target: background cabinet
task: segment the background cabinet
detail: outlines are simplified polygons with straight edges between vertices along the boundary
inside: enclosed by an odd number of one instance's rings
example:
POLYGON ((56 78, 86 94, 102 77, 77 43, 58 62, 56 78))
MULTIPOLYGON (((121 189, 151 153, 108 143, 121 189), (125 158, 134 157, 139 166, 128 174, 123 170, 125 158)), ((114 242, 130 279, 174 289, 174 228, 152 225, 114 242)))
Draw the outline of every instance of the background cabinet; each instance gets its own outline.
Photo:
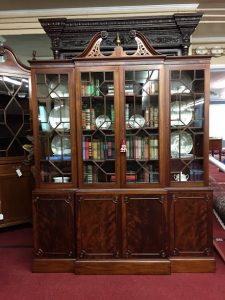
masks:
POLYGON ((33 193, 41 199, 34 198, 35 240, 35 271, 46 271, 63 268, 70 271, 73 264, 73 271, 78 274, 166 274, 179 271, 214 271, 215 261, 212 255, 212 196, 208 184, 208 115, 209 57, 172 57, 159 55, 147 42, 141 33, 136 33, 137 51, 131 55, 126 55, 119 43, 111 55, 104 56, 100 51, 101 35, 97 34, 81 56, 70 61, 32 61, 33 97, 35 142, 37 188, 33 193), (44 249, 43 254, 52 257, 51 263, 39 254, 38 248, 44 249), (67 193, 74 197, 70 205, 64 205, 67 193), (59 260, 57 252, 68 259, 58 267, 59 260), (59 219, 60 210, 67 221, 61 223, 59 219), (44 103, 46 107, 43 120, 40 110, 44 103), (63 245, 57 241, 56 230, 63 245), (75 213, 71 212, 73 200, 75 213), (65 105, 69 111, 65 116, 65 105), (56 105, 57 115, 53 115, 56 105), (58 144, 54 143, 57 136, 58 144))
POLYGON ((24 149, 24 145, 29 144, 27 148, 32 150, 31 141, 27 136, 32 137, 31 128, 30 97, 29 93, 30 87, 30 71, 27 67, 20 63, 10 48, 6 46, 1 46, 0 53, 0 65, 1 69, 0 74, 0 152, 0 212, 1 216, 0 223, 0 227, 4 227, 24 223, 31 222, 32 216, 31 217, 32 197, 31 193, 33 186, 33 177, 30 170, 32 156, 24 149))

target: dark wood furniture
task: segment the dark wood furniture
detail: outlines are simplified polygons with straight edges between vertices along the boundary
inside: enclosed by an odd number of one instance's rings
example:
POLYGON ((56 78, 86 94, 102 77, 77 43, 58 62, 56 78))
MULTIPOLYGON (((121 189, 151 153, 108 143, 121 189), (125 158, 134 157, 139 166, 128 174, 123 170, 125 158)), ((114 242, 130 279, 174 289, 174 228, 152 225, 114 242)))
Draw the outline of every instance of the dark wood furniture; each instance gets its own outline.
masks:
POLYGON ((101 52, 101 42, 108 37, 106 32, 96 34, 85 51, 79 57, 72 60, 31 61, 34 123, 36 178, 36 188, 33 193, 34 237, 34 249, 33 272, 74 272, 78 274, 169 274, 173 272, 215 272, 215 262, 212 250, 212 191, 208 186, 208 110, 210 58, 206 56, 184 56, 176 57, 161 55, 150 46, 144 36, 139 32, 131 31, 130 36, 137 42, 137 51, 132 55, 128 55, 120 45, 119 34, 115 37, 117 45, 113 53, 106 56, 101 52))
POLYGON ((215 152, 219 154, 219 159, 221 162, 222 148, 222 142, 223 142, 222 138, 216 138, 210 137, 209 140, 209 150, 211 153, 213 157, 215 153, 215 152))
POLYGON ((23 145, 30 143, 26 136, 31 134, 30 105, 29 96, 30 74, 30 69, 24 65, 18 60, 10 47, 6 46, 0 46, 0 65, 1 69, 0 74, 0 215, 1 213, 0 228, 23 223, 31 222, 32 218, 31 214, 32 210, 32 197, 31 192, 33 187, 32 184, 33 180, 27 159, 28 153, 23 149, 23 145))
POLYGON ((62 59, 71 58, 79 55, 87 46, 93 35, 102 31, 107 30, 109 34, 108 39, 102 43, 102 51, 106 53, 110 52, 114 49, 116 32, 119 32, 121 40, 124 50, 131 51, 136 49, 136 43, 132 40, 128 38, 128 33, 132 27, 132 29, 142 32, 153 47, 161 53, 171 55, 188 55, 191 34, 193 33, 199 22, 202 16, 202 13, 178 13, 178 14, 159 16, 131 17, 115 18, 107 18, 78 19, 56 18, 39 19, 39 21, 46 33, 50 37, 51 41, 53 54, 55 59, 62 59))

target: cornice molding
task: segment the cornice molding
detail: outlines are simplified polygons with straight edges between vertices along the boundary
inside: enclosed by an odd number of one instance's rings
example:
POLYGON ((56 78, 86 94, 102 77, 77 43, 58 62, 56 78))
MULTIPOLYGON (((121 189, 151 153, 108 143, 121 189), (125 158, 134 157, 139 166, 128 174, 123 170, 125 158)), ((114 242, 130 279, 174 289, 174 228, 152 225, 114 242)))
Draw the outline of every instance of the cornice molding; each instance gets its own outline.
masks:
POLYGON ((172 5, 151 5, 129 6, 88 7, 74 8, 48 9, 22 10, 8 10, 0 11, 0 29, 1 35, 8 35, 31 34, 44 34, 44 31, 40 24, 38 19, 45 18, 59 18, 88 19, 92 18, 133 17, 138 17, 160 15, 171 15, 175 13, 195 13, 199 4, 184 4, 176 5, 170 4, 172 5))
POLYGON ((160 14, 164 13, 187 12, 196 12, 198 4, 173 4, 169 5, 150 5, 128 6, 121 6, 91 7, 71 8, 49 9, 22 10, 10 10, 0 11, 0 18, 4 18, 31 17, 63 17, 61 16, 68 17, 92 17, 92 19, 94 15, 104 15, 104 16, 116 14, 134 14, 138 15, 143 13, 147 15, 155 13, 160 13, 160 14))

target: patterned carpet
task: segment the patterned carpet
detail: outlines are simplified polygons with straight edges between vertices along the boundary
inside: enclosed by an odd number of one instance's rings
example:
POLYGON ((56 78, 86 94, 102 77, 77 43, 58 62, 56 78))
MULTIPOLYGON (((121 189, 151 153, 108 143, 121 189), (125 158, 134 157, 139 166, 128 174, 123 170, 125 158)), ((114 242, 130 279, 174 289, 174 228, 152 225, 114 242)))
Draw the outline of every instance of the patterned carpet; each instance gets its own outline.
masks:
POLYGON ((209 171, 210 185, 213 189, 213 209, 214 207, 213 238, 214 236, 213 243, 215 248, 222 259, 225 263, 225 174, 224 172, 220 172, 218 168, 212 164, 210 164, 209 167, 209 171))

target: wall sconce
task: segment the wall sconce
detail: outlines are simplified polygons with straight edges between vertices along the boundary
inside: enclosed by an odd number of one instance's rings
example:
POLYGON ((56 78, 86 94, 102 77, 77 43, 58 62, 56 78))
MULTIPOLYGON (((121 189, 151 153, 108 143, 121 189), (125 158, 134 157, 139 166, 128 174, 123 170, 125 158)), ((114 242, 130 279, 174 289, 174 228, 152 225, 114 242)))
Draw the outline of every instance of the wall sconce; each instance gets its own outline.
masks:
POLYGON ((197 48, 193 49, 193 54, 200 55, 211 55, 217 57, 218 57, 222 56, 225 52, 224 50, 225 50, 222 46, 214 46, 210 48, 208 48, 204 46, 198 46, 197 48))

